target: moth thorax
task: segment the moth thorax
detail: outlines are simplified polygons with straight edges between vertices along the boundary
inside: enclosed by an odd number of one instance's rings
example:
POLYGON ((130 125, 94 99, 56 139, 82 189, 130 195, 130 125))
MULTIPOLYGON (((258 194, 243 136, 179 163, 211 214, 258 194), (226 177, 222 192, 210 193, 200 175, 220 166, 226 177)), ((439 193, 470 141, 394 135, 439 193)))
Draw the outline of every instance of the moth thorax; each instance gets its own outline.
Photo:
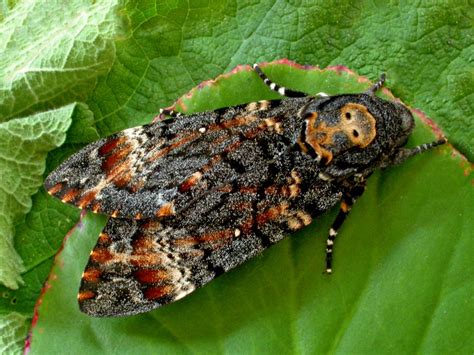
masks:
POLYGON ((322 161, 328 163, 337 155, 353 147, 365 148, 373 141, 376 135, 376 120, 364 105, 353 103, 348 103, 336 110, 317 112, 309 112, 305 114, 306 120, 305 138, 307 143, 311 146, 322 161))

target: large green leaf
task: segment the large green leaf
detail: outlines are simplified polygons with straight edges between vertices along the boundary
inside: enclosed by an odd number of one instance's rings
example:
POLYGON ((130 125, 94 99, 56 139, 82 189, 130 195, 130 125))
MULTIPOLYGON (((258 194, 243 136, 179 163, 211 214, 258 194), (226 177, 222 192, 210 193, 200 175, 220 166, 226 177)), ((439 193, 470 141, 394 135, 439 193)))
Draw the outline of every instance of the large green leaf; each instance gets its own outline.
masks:
POLYGON ((9 354, 17 352, 18 348, 22 347, 24 340, 23 340, 27 332, 28 326, 27 317, 21 314, 13 312, 5 316, 0 317, 0 331, 2 335, 0 339, 0 353, 5 354, 9 354))
POLYGON ((13 120, 0 124, 0 256, 4 261, 0 266, 0 283, 16 290, 21 282, 20 273, 25 271, 22 262, 13 247, 14 224, 32 208, 31 195, 37 192, 43 181, 42 177, 45 170, 46 157, 48 152, 63 144, 66 138, 66 133, 72 121, 72 113, 75 105, 70 105, 60 109, 42 113, 25 118, 13 120))
MULTIPOLYGON (((16 230, 15 225, 25 217, 32 207, 31 195, 35 194, 42 184, 48 152, 63 144, 66 138, 66 133, 71 124, 75 105, 69 105, 62 108, 41 113, 22 118, 0 123, 0 257, 2 261, 0 265, 0 282, 11 289, 18 289, 19 285, 24 283, 20 275, 27 270, 27 266, 13 246, 13 241, 16 230)), ((0 312, 0 327, 3 335, 0 340, 0 352, 11 352, 20 345, 26 334, 28 319, 28 312, 21 313, 13 312, 8 313, 0 312)), ((17 297, 11 297, 5 286, 1 286, 2 296, 2 303, 11 302, 14 306, 17 301, 17 297)), ((37 293, 38 285, 29 297, 30 299, 37 293)), ((20 292, 31 287, 29 283, 20 292)))
MULTIPOLYGON (((246 352, 335 352, 346 353, 378 351, 385 352, 447 352, 456 344, 457 351, 466 352, 474 348, 469 329, 471 319, 468 310, 472 310, 472 282, 468 279, 474 268, 469 261, 472 251, 468 247, 474 222, 467 218, 474 199, 469 166, 460 156, 453 156, 451 147, 444 147, 413 159, 404 165, 376 175, 370 179, 368 189, 339 235, 334 276, 323 275, 325 237, 335 210, 318 220, 314 226, 292 236, 245 265, 215 281, 183 300, 148 314, 119 319, 94 319, 79 312, 75 298, 81 273, 104 222, 104 218, 92 215, 85 217, 67 240, 64 249, 58 256, 37 312, 38 317, 30 340, 31 350, 36 353, 62 351, 65 340, 76 353, 108 351, 126 353, 165 352, 246 352), (450 218, 433 220, 442 213, 450 218), (452 305, 465 305, 463 310, 452 305)), ((241 71, 205 84, 179 102, 193 111, 237 102, 229 94, 245 87, 244 100, 273 96, 247 66, 241 71)), ((370 85, 357 77, 344 72, 303 69, 284 64, 265 66, 266 73, 283 81, 290 78, 297 88, 315 92, 324 87, 331 93, 359 92, 370 85)), ((435 139, 429 127, 418 122, 419 126, 410 141, 411 145, 435 139)))
POLYGON ((101 1, 94 5, 76 1, 62 3, 60 7, 55 2, 40 2, 32 0, 20 1, 2 22, 2 31, 0 31, 0 49, 2 53, 0 60, 0 122, 50 107, 63 105, 79 99, 85 99, 97 81, 97 77, 109 68, 114 57, 114 45, 111 39, 115 34, 120 23, 116 17, 116 0, 101 1))
MULTIPOLYGON (((235 65, 288 57, 301 63, 325 66, 343 64, 374 80, 384 70, 389 77, 388 86, 409 105, 423 109, 440 124, 452 144, 470 159, 474 158, 472 125, 474 73, 472 67, 473 49, 472 8, 466 0, 430 3, 380 3, 367 1, 309 2, 260 1, 216 2, 166 0, 161 2, 122 0, 89 3, 77 0, 62 4, 26 0, 19 2, 3 2, 0 6, 0 49, 0 116, 3 121, 83 99, 89 105, 75 117, 65 144, 49 156, 48 171, 81 146, 96 138, 95 125, 102 136, 121 129, 150 121, 160 107, 168 105, 185 92, 201 82, 231 70, 235 65)), ((77 211, 50 198, 41 190, 33 199, 31 212, 15 226, 15 248, 25 263, 24 286, 15 291, 0 288, 0 314, 15 312, 31 318, 33 305, 52 262, 52 258, 67 230, 73 226, 78 216, 77 211)), ((304 78, 306 72, 293 69, 267 69, 287 86, 297 85, 308 92, 326 91, 331 93, 355 89, 354 83, 348 84, 345 75, 314 83, 304 78)), ((201 96, 209 108, 245 101, 251 97, 275 97, 263 88, 247 91, 245 85, 233 90, 197 91, 193 96, 201 96)), ((465 198, 453 205, 460 208, 472 202, 472 188, 467 177, 451 186, 454 191, 466 191, 465 198)), ((442 215, 450 223, 467 223, 467 211, 462 219, 452 208, 442 215)), ((434 188, 426 198, 428 202, 434 196, 449 200, 434 188)), ((456 332, 461 325, 447 322, 446 330, 456 332)), ((473 311, 453 302, 454 309, 465 309, 468 315, 473 311)), ((245 73, 240 80, 246 85, 250 74, 245 73)), ((438 182, 444 186, 454 182, 446 179, 438 182)), ((184 100, 191 110, 200 108, 184 100)), ((386 172, 382 179, 396 173, 386 172)), ((452 158, 449 164, 462 162, 452 158)), ((373 216, 377 209, 366 212, 373 216)), ((449 241, 454 232, 444 237, 449 241)), ((417 173, 419 166, 411 166, 417 173)))

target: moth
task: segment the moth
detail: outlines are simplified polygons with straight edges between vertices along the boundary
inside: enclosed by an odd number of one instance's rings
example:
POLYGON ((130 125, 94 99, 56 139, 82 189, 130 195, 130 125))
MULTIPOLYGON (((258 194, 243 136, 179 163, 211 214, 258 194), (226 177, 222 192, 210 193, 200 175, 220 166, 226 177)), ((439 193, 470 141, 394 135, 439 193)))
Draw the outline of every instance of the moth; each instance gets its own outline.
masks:
POLYGON ((280 86, 268 79, 258 65, 253 65, 254 71, 270 89, 279 93, 283 99, 257 102, 207 112, 185 115, 164 109, 161 114, 168 118, 151 124, 124 130, 87 146, 69 158, 47 177, 44 186, 50 194, 78 207, 109 215, 109 219, 92 252, 82 277, 78 298, 80 309, 91 316, 123 316, 146 312, 179 299, 273 245, 290 233, 310 224, 312 220, 340 202, 340 209, 329 231, 326 250, 326 273, 332 273, 332 259, 335 237, 355 201, 363 194, 367 178, 377 169, 399 164, 408 158, 446 142, 445 138, 410 149, 404 147, 414 127, 414 117, 404 105, 379 98, 374 94, 384 85, 384 76, 364 93, 330 96, 323 93, 312 96, 280 86))

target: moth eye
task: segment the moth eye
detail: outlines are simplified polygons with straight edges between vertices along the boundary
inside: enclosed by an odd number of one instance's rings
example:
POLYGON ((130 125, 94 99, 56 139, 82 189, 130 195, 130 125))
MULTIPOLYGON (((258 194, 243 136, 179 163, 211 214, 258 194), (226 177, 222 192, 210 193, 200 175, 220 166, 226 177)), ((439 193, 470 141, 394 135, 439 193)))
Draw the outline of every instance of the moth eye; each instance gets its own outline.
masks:
POLYGON ((351 115, 351 113, 350 112, 346 112, 345 115, 346 119, 349 120, 352 118, 351 115))
POLYGON ((359 136, 359 132, 357 130, 353 130, 352 134, 353 134, 354 137, 358 137, 359 136))
POLYGON ((414 127, 414 121, 413 117, 410 112, 404 111, 406 112, 402 112, 401 117, 402 121, 401 125, 402 129, 406 132, 410 132, 414 127))

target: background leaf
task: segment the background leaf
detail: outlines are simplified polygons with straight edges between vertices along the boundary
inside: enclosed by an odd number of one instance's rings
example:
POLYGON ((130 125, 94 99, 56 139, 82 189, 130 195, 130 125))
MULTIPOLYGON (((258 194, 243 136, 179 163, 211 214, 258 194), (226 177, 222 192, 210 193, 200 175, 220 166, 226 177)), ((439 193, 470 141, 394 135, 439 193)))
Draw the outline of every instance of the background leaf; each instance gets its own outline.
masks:
POLYGON ((31 197, 38 189, 42 185, 47 153, 51 150, 63 144, 66 137, 66 133, 71 123, 71 116, 75 105, 70 105, 63 108, 0 124, 0 245, 0 257, 4 260, 0 267, 0 282, 11 288, 16 289, 21 282, 20 273, 25 271, 20 258, 13 247, 14 224, 31 209, 31 197))
POLYGON ((114 45, 111 39, 115 34, 118 23, 115 14, 116 1, 112 0, 101 1, 94 5, 78 1, 65 2, 59 7, 55 2, 41 2, 29 0, 19 2, 3 21, 0 36, 0 49, 2 53, 0 60, 0 122, 19 116, 84 99, 95 85, 98 75, 103 74, 110 66, 114 58, 114 45), (54 19, 50 18, 54 13, 54 19))
POLYGON ((9 354, 17 352, 19 348, 23 345, 23 340, 27 333, 28 327, 27 317, 18 313, 13 312, 5 316, 0 317, 0 331, 2 335, 0 338, 0 352, 3 354, 9 354))
MULTIPOLYGON (((367 1, 354 2, 246 1, 211 2, 195 1, 104 1, 92 3, 74 1, 63 3, 26 1, 2 3, 0 18, 0 116, 2 121, 79 101, 86 104, 76 105, 66 143, 48 156, 47 172, 87 142, 121 129, 150 121, 159 110, 201 82, 227 72, 237 65, 286 58, 305 64, 325 66, 342 64, 374 80, 384 70, 388 76, 388 87, 408 105, 422 109, 440 125, 452 144, 471 160, 474 156, 472 126, 474 73, 472 69, 473 53, 472 8, 467 1, 380 4, 367 1)), ((427 287, 420 290, 432 307, 433 322, 410 307, 406 313, 420 316, 419 335, 420 349, 448 349, 473 349, 468 337, 460 338, 471 327, 464 321, 473 315, 472 299, 465 295, 474 287, 463 275, 469 275, 468 252, 474 249, 467 236, 472 229, 467 207, 473 203, 470 165, 457 156, 451 157, 444 147, 445 156, 429 153, 443 164, 427 171, 439 183, 433 186, 422 173, 426 157, 372 178, 366 199, 371 205, 356 208, 342 235, 352 237, 339 244, 337 253, 343 253, 344 245, 365 255, 360 263, 374 262, 380 275, 385 275, 376 258, 370 255, 381 247, 375 241, 384 240, 387 255, 398 243, 387 230, 388 226, 417 241, 420 235, 406 233, 404 228, 414 220, 417 231, 426 229, 431 248, 419 243, 416 252, 430 271, 426 277, 431 280, 441 267, 459 270, 459 275, 445 272, 442 291, 427 287), (386 183, 406 178, 424 184, 417 195, 403 194, 406 182, 397 190, 386 183), (395 222, 367 230, 365 224, 389 217, 395 222), (418 211, 431 204, 442 207, 418 219, 418 211), (429 258, 441 251, 452 250, 452 257, 429 258), (358 221, 357 210, 373 219, 358 221), (446 294, 457 295, 449 303, 442 303, 446 294), (354 228, 370 234, 351 236, 354 228), (405 210, 411 217, 405 222, 400 217, 405 210), (397 174, 411 168, 414 174, 397 174), (441 226, 433 231, 424 224, 441 226), (389 211, 392 204, 401 210, 389 211), (381 205, 387 212, 380 217, 381 205), (449 194, 461 198, 457 202, 449 194), (439 239, 450 245, 438 244, 439 239)), ((224 277, 194 296, 199 304, 209 303, 208 292, 218 311, 206 322, 207 330, 193 329, 194 323, 182 329, 188 315, 164 308, 161 312, 166 329, 153 323, 153 331, 133 331, 134 321, 117 321, 116 333, 134 334, 147 344, 149 334, 161 341, 162 349, 192 351, 197 344, 208 350, 248 349, 249 344, 260 350, 311 349, 329 336, 344 316, 362 314, 358 304, 348 311, 345 300, 360 293, 358 284, 345 295, 342 306, 332 302, 325 287, 307 295, 293 286, 290 305, 280 299, 274 307, 263 300, 229 309, 212 287, 231 289, 223 295, 232 297, 232 291, 254 300, 261 270, 276 274, 267 277, 272 281, 284 265, 300 272, 301 265, 294 261, 296 257, 311 270, 309 274, 319 276, 320 249, 333 214, 322 218, 316 245, 304 244, 306 232, 274 248, 258 260, 285 257, 280 268, 277 263, 254 266, 255 279, 249 278, 246 266, 224 277), (331 324, 288 311, 296 304, 305 309, 315 307, 322 315, 339 314, 331 324), (284 331, 294 318, 311 329, 299 337, 284 331), (245 337, 261 330, 253 345, 245 341, 245 337), (308 247, 305 258, 293 251, 308 247), (259 329, 256 324, 272 327, 259 329), (249 320, 248 313, 258 313, 249 320), (287 340, 295 347, 285 345, 287 340)), ((31 318, 33 306, 63 236, 77 222, 78 211, 50 198, 42 190, 34 196, 31 211, 15 227, 15 247, 25 263, 24 286, 15 291, 0 288, 0 315, 15 312, 31 318)), ((267 69, 275 79, 290 87, 297 85, 308 92, 326 91, 330 93, 358 90, 364 83, 356 83, 345 75, 329 77, 314 84, 305 71, 275 66, 267 69)), ((254 94, 261 98, 272 95, 263 87, 247 90, 247 85, 227 88, 222 81, 215 90, 204 88, 193 93, 196 105, 185 98, 181 101, 190 109, 209 108, 245 101, 254 94)), ((380 290, 380 296, 370 304, 360 302, 382 325, 387 318, 375 306, 389 306, 380 290)), ((115 349, 117 339, 101 338, 77 338, 103 349, 115 349)), ((414 292, 402 281, 412 276, 402 269, 394 287, 405 295, 414 292)), ((342 327, 335 339, 354 339, 354 328, 342 327)), ((242 72, 239 81, 245 85, 253 81, 251 73, 242 72)), ((384 343, 393 336, 391 330, 374 339, 384 343)), ((342 281, 351 284, 352 270, 347 268, 342 281)), ((432 139, 428 136, 413 136, 413 144, 432 139)), ((66 293, 74 303, 76 285, 66 293)), ((339 267, 344 267, 355 255, 347 255, 339 267)), ((342 349, 337 341, 323 349, 342 349)), ((391 257, 397 266, 403 263, 398 254, 391 257)), ((360 347, 374 343, 361 336, 360 347)), ((311 289, 315 280, 303 279, 311 289)), ((413 345, 412 337, 400 343, 413 345)), ((102 323, 94 323, 94 329, 100 329, 102 323)), ((370 281, 373 273, 364 271, 370 281)), ((285 282, 279 292, 287 291, 285 282)), ((198 312, 190 306, 185 311, 198 312)), ((280 284, 269 288, 279 290, 280 284)))

